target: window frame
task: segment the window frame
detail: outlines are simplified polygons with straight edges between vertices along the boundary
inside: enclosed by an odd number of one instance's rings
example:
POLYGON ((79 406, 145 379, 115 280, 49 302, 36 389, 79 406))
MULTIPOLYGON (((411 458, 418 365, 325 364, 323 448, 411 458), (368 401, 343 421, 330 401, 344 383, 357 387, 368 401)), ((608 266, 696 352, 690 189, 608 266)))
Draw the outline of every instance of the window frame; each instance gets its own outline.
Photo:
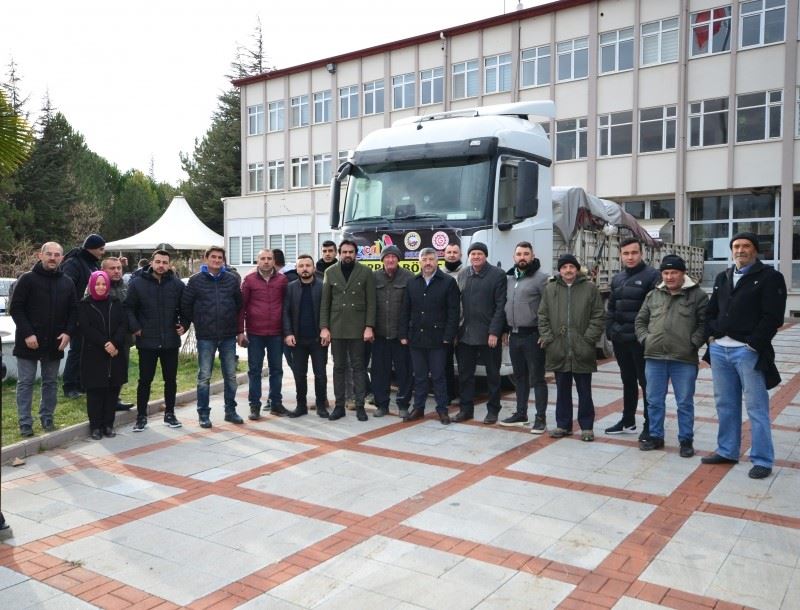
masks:
POLYGON ((277 100, 268 103, 268 133, 283 131, 285 128, 285 100, 277 100))
POLYGON ((598 76, 628 71, 635 69, 634 44, 634 39, 635 35, 633 26, 600 33, 598 36, 598 76), (613 58, 614 64, 613 68, 607 70, 603 69, 604 51, 609 48, 613 48, 613 58), (623 45, 627 50, 629 47, 630 62, 630 66, 625 67, 621 67, 623 45), (614 36, 613 41, 603 43, 603 37, 614 36), (623 32, 630 33, 623 38, 623 32))
POLYGON ((732 17, 732 5, 724 5, 695 12, 689 14, 689 32, 688 53, 690 58, 702 57, 724 53, 729 53, 731 47, 732 17), (718 29, 722 29, 722 24, 727 21, 727 48, 715 51, 713 50, 714 34, 713 30, 719 25, 718 29), (707 29, 707 50, 704 52, 694 52, 694 41, 697 37, 696 30, 707 29), (698 23, 694 23, 695 17, 708 13, 708 19, 698 23), (727 10, 727 15, 717 16, 716 12, 727 10))
POLYGON ((285 161, 282 159, 278 160, 267 161, 267 191, 279 191, 285 189, 285 161))
POLYGON ((248 193, 263 192, 264 190, 264 163, 262 162, 248 163, 248 193))
POLYGON ((589 52, 588 37, 585 36, 563 41, 556 42, 556 83, 567 82, 588 78, 589 56, 589 52), (578 52, 586 56, 585 64, 586 68, 586 74, 576 75, 576 66, 575 57, 578 52), (561 78, 561 65, 563 57, 569 57, 570 65, 570 77, 561 78), (568 50, 565 45, 570 45, 568 50), (575 45, 580 42, 580 46, 575 45))
POLYGON ((677 146, 677 105, 666 105, 658 107, 640 108, 639 111, 638 147, 637 149, 639 154, 650 154, 675 150, 677 146), (652 124, 661 123, 661 148, 652 150, 642 150, 643 137, 642 128, 652 124), (648 111, 652 111, 661 109, 661 118, 655 119, 643 118, 643 114, 648 111), (668 141, 671 135, 672 141, 672 146, 668 146, 668 141))
POLYGON ((576 117, 556 120, 555 133, 555 161, 576 161, 588 159, 588 117, 576 117), (573 135, 575 139, 573 149, 576 155, 572 157, 559 157, 559 139, 568 135, 573 135), (566 122, 574 122, 575 126, 571 128, 563 128, 566 122), (562 130, 559 128, 561 123, 562 130), (583 150, 583 155, 580 154, 583 150))
POLYGON ((511 91, 513 85, 512 68, 512 60, 511 53, 501 53, 495 55, 484 57, 483 63, 484 71, 484 95, 488 95, 507 92, 511 91))
POLYGON ((743 50, 785 42, 786 36, 786 26, 787 8, 785 0, 778 6, 767 7, 766 4, 771 0, 740 0, 739 13, 739 19, 738 48, 743 50), (783 12, 782 23, 782 30, 780 38, 765 42, 767 12, 783 12), (753 43, 744 45, 745 25, 745 20, 753 17, 754 15, 758 16, 759 25, 758 27, 759 41, 753 43), (752 4, 755 2, 761 2, 761 7, 759 10, 746 13, 743 10, 745 4, 752 4))
POLYGON ((314 187, 326 186, 330 184, 332 177, 332 155, 329 153, 324 153, 322 154, 315 154, 313 157, 313 179, 312 183, 314 187), (327 173, 327 180, 326 177, 326 171, 327 173))
POLYGON ((420 78, 420 106, 423 106, 442 103, 444 98, 444 67, 440 66, 433 68, 420 70, 419 76, 420 78), (426 89, 429 89, 430 97, 430 101, 425 102, 425 95, 426 89), (437 86, 437 81, 439 81, 439 98, 436 100, 437 86))
POLYGON ((307 127, 310 123, 309 94, 301 94, 290 99, 290 128, 296 128, 307 127))
POLYGON ((598 157, 613 157, 631 155, 633 152, 633 111, 621 111, 612 113, 600 114, 597 118, 598 122, 597 153, 598 157), (614 135, 627 132, 624 128, 627 126, 628 130, 630 147, 627 151, 621 152, 614 152, 614 135), (613 121, 623 119, 625 115, 630 115, 630 120, 616 123, 613 121), (607 132, 605 152, 603 149, 603 133, 607 132), (603 119, 608 120, 604 126, 603 119))
POLYGON ((647 67, 651 66, 677 62, 678 61, 680 38, 680 18, 676 16, 640 24, 640 67, 647 67), (645 41, 650 39, 656 39, 657 53, 658 58, 654 61, 646 62, 645 57, 645 41), (664 40, 666 35, 674 35, 674 40, 675 58, 664 59, 664 40), (645 27, 658 24, 658 32, 653 32, 645 33, 645 27), (665 27, 666 22, 674 22, 674 26, 665 27))
POLYGON ((739 94, 736 95, 735 143, 760 142, 781 139, 783 130, 783 90, 776 89, 774 90, 761 91, 739 94), (762 138, 744 139, 740 139, 740 128, 741 122, 740 115, 740 111, 750 111, 760 108, 764 109, 763 119, 764 121, 762 138), (740 106, 741 99, 750 96, 754 96, 760 94, 764 94, 764 103, 756 105, 740 106), (778 133, 775 135, 771 135, 773 124, 773 113, 770 111, 775 108, 779 108, 778 125, 778 133), (774 94, 778 94, 779 99, 775 101, 772 100, 774 94))
POLYGON ((308 188, 310 184, 310 162, 308 155, 291 158, 291 179, 290 188, 295 189, 308 188))
POLYGON ((728 129, 728 125, 730 106, 728 97, 721 97, 689 102, 689 111, 687 114, 687 149, 696 149, 717 146, 724 146, 728 144, 730 136, 728 129), (714 115, 720 115, 725 114, 724 121, 720 121, 720 125, 724 126, 724 141, 706 145, 705 140, 706 121, 714 115), (716 110, 706 111, 706 106, 708 102, 724 101, 725 108, 721 110, 716 110), (699 120, 698 131, 700 138, 700 144, 692 144, 692 131, 693 125, 698 118, 699 120), (700 103, 700 108, 699 112, 693 110, 692 106, 700 103))
POLYGON ((553 65, 552 58, 552 49, 550 44, 527 48, 520 51, 520 88, 537 87, 548 85, 550 84, 551 69, 553 65), (530 74, 531 69, 533 73, 533 83, 526 83, 526 73, 530 74), (546 58, 546 70, 542 68, 541 64, 546 58), (533 56, 525 57, 525 54, 533 52, 533 56), (543 73, 545 80, 539 80, 543 73), (542 52, 543 49, 547 51, 542 52))
POLYGON ((363 83, 364 105, 364 116, 369 116, 383 113, 385 108, 385 94, 384 79, 383 78, 363 83))
POLYGON ((339 102, 339 119, 344 120, 356 118, 359 116, 359 99, 360 97, 358 85, 347 85, 349 86, 340 87, 338 96, 339 102), (348 112, 344 114, 343 109, 346 103, 348 112))
POLYGON ((466 99, 478 96, 480 92, 478 59, 473 59, 452 64, 451 72, 452 76, 452 100, 466 99), (474 77, 474 93, 470 87, 470 79, 474 77), (457 87, 457 80, 463 80, 463 86, 457 87))
POLYGON ((314 103, 313 120, 314 124, 330 123, 332 116, 332 93, 330 89, 326 90, 320 91, 313 93, 313 105, 314 103))
POLYGON ((416 99, 416 80, 414 71, 407 73, 392 76, 392 110, 401 110, 415 107, 416 99))
POLYGON ((264 132, 265 124, 264 103, 259 103, 247 107, 248 129, 247 135, 250 136, 262 135, 264 132))

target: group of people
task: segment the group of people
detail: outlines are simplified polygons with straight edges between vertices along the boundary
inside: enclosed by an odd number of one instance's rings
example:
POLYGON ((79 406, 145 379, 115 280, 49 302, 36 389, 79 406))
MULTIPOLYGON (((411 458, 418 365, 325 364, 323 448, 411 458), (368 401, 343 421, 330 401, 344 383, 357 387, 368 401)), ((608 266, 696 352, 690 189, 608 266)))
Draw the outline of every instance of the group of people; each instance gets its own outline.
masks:
POLYGON ((436 249, 420 250, 418 275, 400 266, 402 252, 392 245, 380 252, 382 267, 374 271, 357 260, 357 244, 346 238, 337 244, 325 241, 317 263, 309 253, 298 256, 294 270, 286 272, 282 252, 262 249, 256 267, 243 279, 227 266, 223 247, 208 248, 203 266, 185 285, 170 269, 170 253, 161 249, 124 285, 120 260, 103 257, 102 237, 90 235, 78 253, 85 290, 68 273, 60 244, 44 243, 35 267, 19 279, 10 307, 17 326, 15 353, 20 362, 17 401, 21 434, 32 436, 31 398, 38 361, 43 379, 39 416, 44 430, 52 430, 59 360, 69 342, 79 365, 80 387, 65 387, 65 394, 85 390, 93 439, 111 435, 121 386, 127 381, 127 355, 133 336, 139 353, 136 432, 146 430, 151 385, 159 360, 165 384, 165 425, 181 427, 174 413, 180 337, 194 324, 198 355, 197 410, 200 427, 211 429, 209 387, 215 354, 219 354, 224 384, 224 420, 242 425, 236 402, 236 345, 247 347, 249 420, 259 420, 263 410, 275 416, 302 417, 312 411, 332 421, 345 417, 350 393, 358 420, 368 419, 365 407, 369 371, 377 418, 389 414, 392 382, 396 384, 395 404, 404 422, 424 418, 427 396, 432 392, 439 421, 445 425, 474 418, 476 366, 483 364, 488 387, 486 425, 527 426, 531 388, 535 410, 531 433, 545 433, 548 390, 544 371, 554 371, 556 390, 555 426, 548 433, 555 438, 573 435, 573 382, 578 394, 577 420, 582 441, 594 441, 594 410, 591 382, 597 363, 596 345, 604 331, 613 344, 623 386, 623 412, 619 422, 605 430, 606 434, 635 433, 640 387, 644 398, 644 425, 638 440, 641 451, 663 449, 666 394, 671 380, 677 406, 680 456, 693 456, 694 393, 700 347, 709 344, 704 357, 711 362, 719 424, 718 447, 703 463, 731 463, 739 461, 742 401, 746 405, 752 432, 751 478, 768 477, 774 460, 770 430, 768 390, 779 382, 771 340, 783 322, 786 290, 782 275, 758 261, 758 237, 742 232, 730 240, 735 265, 717 277, 710 298, 686 272, 686 262, 674 253, 663 257, 659 271, 645 263, 641 243, 632 238, 621 242, 622 271, 614 277, 606 309, 600 292, 572 253, 559 256, 554 277, 542 269, 530 242, 517 243, 508 272, 488 263, 488 246, 478 241, 469 246, 465 265, 458 243, 446 246, 442 267, 436 249), (516 411, 499 422, 502 345, 508 345, 516 391, 516 411), (284 358, 295 376, 296 408, 283 407, 282 384, 284 358), (328 403, 326 366, 329 347, 333 358, 334 405, 328 403), (270 393, 262 404, 262 371, 266 356, 270 393), (314 402, 308 404, 308 360, 314 375, 314 402), (457 397, 459 409, 450 420, 449 404, 457 397))

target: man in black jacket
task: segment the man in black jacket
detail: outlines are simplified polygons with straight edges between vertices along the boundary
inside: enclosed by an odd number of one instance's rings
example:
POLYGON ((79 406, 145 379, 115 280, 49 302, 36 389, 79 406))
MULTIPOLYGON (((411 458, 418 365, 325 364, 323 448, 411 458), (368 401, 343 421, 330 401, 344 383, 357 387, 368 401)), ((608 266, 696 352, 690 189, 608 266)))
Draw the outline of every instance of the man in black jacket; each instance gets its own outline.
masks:
POLYGON ((738 462, 741 442, 742 406, 744 401, 751 427, 750 478, 761 479, 771 475, 774 459, 774 451, 771 437, 768 390, 778 385, 780 381, 771 340, 783 324, 787 294, 785 282, 782 274, 758 260, 759 238, 753 233, 743 232, 735 235, 730 243, 735 265, 717 275, 707 309, 705 331, 709 344, 704 360, 710 361, 719 426, 716 452, 701 459, 704 464, 730 464, 738 462))
POLYGON ((17 357, 18 373, 16 396, 20 432, 23 437, 33 436, 33 420, 31 414, 34 383, 38 362, 41 368, 42 392, 39 415, 43 429, 51 432, 54 428, 53 417, 57 400, 57 377, 63 353, 76 327, 77 301, 74 285, 58 268, 64 254, 62 247, 53 241, 42 245, 38 261, 30 272, 24 273, 16 282, 10 307, 16 328, 13 355, 17 357))
POLYGON ((448 401, 445 368, 447 349, 454 341, 458 327, 459 309, 459 295, 456 281, 437 267, 438 254, 433 248, 421 249, 419 257, 421 272, 407 282, 405 300, 401 312, 398 332, 401 344, 410 346, 414 378, 414 406, 403 421, 411 421, 423 418, 428 389, 428 377, 430 374, 436 403, 436 409, 441 423, 446 425, 450 423, 447 407, 448 401))
POLYGON ((165 410, 164 424, 176 429, 182 425, 175 416, 175 407, 179 350, 185 329, 180 317, 180 307, 184 284, 174 274, 170 268, 170 254, 165 250, 156 250, 151 257, 152 264, 130 282, 125 303, 130 331, 134 334, 139 357, 139 378, 137 390, 137 419, 132 431, 141 433, 147 425, 147 410, 151 388, 157 364, 160 360, 164 389, 165 410))
MULTIPOLYGON (((74 248, 64 256, 60 267, 65 276, 73 281, 77 298, 82 298, 86 290, 89 278, 92 272, 100 269, 100 263, 105 251, 105 241, 99 234, 90 234, 85 239, 81 248, 74 248)), ((70 347, 62 378, 63 392, 67 398, 78 398, 82 390, 80 378, 80 364, 81 342, 80 333, 71 338, 70 347)))
POLYGON ((336 255, 337 248, 336 243, 330 240, 325 240, 321 246, 321 258, 316 263, 316 271, 324 275, 324 272, 330 267, 338 262, 336 255))
POLYGON ((308 359, 311 358, 314 379, 315 399, 317 415, 322 418, 330 417, 327 407, 327 379, 326 366, 328 349, 321 344, 319 323, 320 307, 322 292, 322 280, 315 271, 313 258, 309 255, 304 254, 297 257, 296 269, 300 279, 288 284, 283 309, 283 330, 285 346, 292 351, 294 365, 292 369, 295 381, 297 407, 288 417, 299 417, 308 413, 307 402, 307 387, 308 359))
POLYGON ((197 405, 200 427, 211 428, 209 400, 210 381, 215 354, 218 350, 224 383, 225 421, 237 424, 245 423, 236 411, 236 346, 238 315, 242 305, 239 277, 225 268, 225 252, 223 248, 214 246, 206 250, 200 272, 190 278, 181 298, 181 315, 187 329, 194 322, 198 356, 197 405))
POLYGON ((604 430, 606 434, 632 434, 636 432, 636 413, 639 397, 639 387, 641 387, 644 407, 644 424, 639 439, 643 441, 649 437, 648 408, 646 389, 644 348, 636 339, 634 326, 637 315, 647 295, 660 281, 660 272, 643 261, 641 244, 636 238, 627 238, 620 243, 620 257, 624 269, 613 277, 607 305, 606 326, 606 336, 613 344, 623 386, 623 412, 620 421, 604 430))

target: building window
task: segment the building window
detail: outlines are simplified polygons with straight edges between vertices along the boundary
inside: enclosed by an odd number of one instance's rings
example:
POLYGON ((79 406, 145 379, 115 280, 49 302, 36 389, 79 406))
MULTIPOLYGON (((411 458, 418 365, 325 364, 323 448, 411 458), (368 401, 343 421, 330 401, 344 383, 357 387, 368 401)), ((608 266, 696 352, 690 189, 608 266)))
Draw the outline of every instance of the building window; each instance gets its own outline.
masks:
POLYGON ((677 118, 676 105, 644 109, 639 110, 639 153, 654 152, 676 149, 676 124, 677 118))
POLYGON ((678 33, 679 21, 677 17, 641 24, 641 65, 644 66, 672 62, 678 60, 678 33))
POLYGON ((290 102, 291 114, 291 127, 301 127, 309 125, 309 95, 302 95, 291 98, 290 102))
POLYGON ((237 265, 241 264, 241 237, 237 236, 229 236, 229 245, 228 252, 231 265, 237 265))
POLYGON ((598 116, 598 156, 610 156, 631 154, 632 150, 632 111, 628 111, 598 116))
POLYGON ((248 136, 258 135, 264 133, 264 105, 262 104, 252 105, 247 107, 248 123, 248 136))
POLYGON ((323 123, 331 121, 331 91, 329 90, 314 93, 313 97, 314 103, 314 124, 323 123))
POLYGON ((770 91, 737 95, 736 128, 736 142, 742 142, 781 138, 782 108, 782 91, 770 91))
POLYGON ((348 119, 357 117, 359 112, 359 98, 358 87, 354 85, 352 86, 343 87, 339 89, 339 119, 348 119))
POLYGON ((415 103, 415 83, 414 72, 392 77, 393 95, 393 109, 397 110, 414 107, 415 103))
POLYGON ((383 79, 373 81, 364 84, 364 115, 376 114, 384 112, 384 83, 383 79))
POLYGON ((690 16, 691 32, 691 56, 694 57, 730 51, 731 19, 731 6, 726 6, 694 13, 690 16))
POLYGON ((291 263, 296 262, 298 254, 313 254, 312 248, 313 240, 311 233, 303 233, 301 234, 273 234, 269 235, 269 245, 270 249, 280 248, 284 253, 287 263, 291 263))
POLYGON ((520 78, 522 87, 539 86, 549 84, 550 80, 551 50, 549 45, 526 49, 521 51, 521 74, 520 78))
POLYGON ((502 54, 484 58, 484 93, 489 94, 511 91, 511 54, 502 54))
POLYGON ((291 159, 291 184, 292 188, 303 188, 309 186, 309 156, 304 156, 302 157, 296 157, 291 159))
POLYGON ((587 156, 587 118, 580 118, 556 121, 556 161, 566 160, 585 159, 587 156))
POLYGON ((268 187, 269 191, 284 190, 284 184, 285 162, 282 160, 268 161, 268 187))
POLYGON ((249 179, 248 184, 249 188, 248 189, 249 192, 259 192, 264 190, 264 163, 252 163, 248 165, 248 175, 249 179))
POLYGON ((268 103, 268 111, 269 115, 268 120, 268 128, 270 132, 280 131, 285 128, 285 101, 283 100, 268 103))
POLYGON ((557 68, 558 70, 557 81, 565 81, 579 79, 587 77, 588 73, 588 38, 585 37, 557 43, 557 68))
POLYGON ((340 165, 348 160, 349 157, 352 152, 351 150, 342 150, 338 151, 337 156, 338 165, 340 165))
POLYGON ((256 263, 258 254, 264 246, 264 235, 253 235, 251 236, 231 236, 229 239, 229 249, 228 247, 229 263, 232 265, 251 265, 256 263))
POLYGON ((621 202, 624 211, 639 219, 674 219, 675 215, 675 199, 665 199, 663 200, 629 201, 621 202))
POLYGON ((323 186, 328 185, 331 181, 331 154, 319 154, 313 156, 314 167, 313 176, 314 186, 323 186))
POLYGON ((478 86, 478 60, 472 60, 453 64, 452 68, 453 86, 453 99, 460 99, 477 96, 479 91, 478 86))
POLYGON ((437 68, 424 70, 420 71, 420 105, 427 105, 443 102, 444 78, 443 74, 444 70, 441 66, 437 68))
POLYGON ((740 48, 745 48, 779 42, 783 42, 784 38, 786 0, 747 0, 740 3, 740 48))
POLYGON ((728 98, 717 98, 698 102, 690 103, 689 130, 689 147, 698 147, 728 144, 728 98))
POLYGON ((601 74, 628 70, 633 68, 633 27, 600 34, 599 65, 599 71, 601 74))

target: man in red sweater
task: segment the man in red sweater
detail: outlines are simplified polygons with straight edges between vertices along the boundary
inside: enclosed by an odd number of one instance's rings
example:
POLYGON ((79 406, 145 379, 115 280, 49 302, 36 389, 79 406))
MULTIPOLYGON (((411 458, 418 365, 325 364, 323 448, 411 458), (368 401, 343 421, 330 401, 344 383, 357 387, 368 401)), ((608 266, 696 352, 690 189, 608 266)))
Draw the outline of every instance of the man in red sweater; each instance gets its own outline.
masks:
POLYGON ((282 326, 282 314, 285 295, 288 282, 286 276, 278 272, 274 264, 273 251, 264 248, 258 255, 257 268, 246 276, 242 284, 242 293, 243 305, 239 315, 237 340, 240 346, 247 346, 248 350, 249 403, 251 412, 248 419, 260 420, 262 390, 261 383, 265 351, 267 356, 269 372, 269 412, 273 415, 285 415, 288 411, 283 407, 281 390, 283 373, 282 366, 283 349, 282 326))

